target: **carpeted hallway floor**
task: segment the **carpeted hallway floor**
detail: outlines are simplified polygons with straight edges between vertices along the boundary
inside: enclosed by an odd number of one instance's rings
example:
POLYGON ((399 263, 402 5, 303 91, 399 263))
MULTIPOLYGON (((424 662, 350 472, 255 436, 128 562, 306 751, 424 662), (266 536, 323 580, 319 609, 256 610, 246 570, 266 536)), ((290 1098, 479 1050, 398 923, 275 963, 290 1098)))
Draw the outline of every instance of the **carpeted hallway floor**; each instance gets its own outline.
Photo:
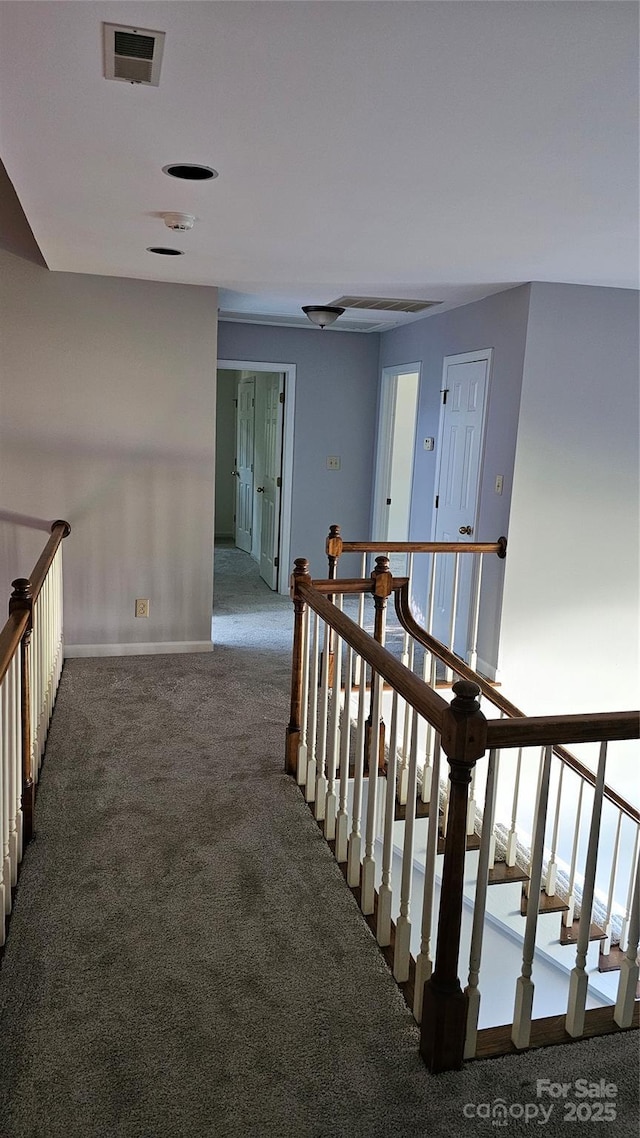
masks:
MULTIPOLYGON (((432 1078, 418 1059, 418 1031, 296 786, 283 774, 283 742, 288 706, 291 605, 264 587, 250 558, 229 548, 216 555, 215 651, 210 655, 132 657, 66 662, 38 794, 36 838, 26 854, 0 973, 0 1138, 361 1138, 482 1135, 494 1129, 474 1108, 490 1103, 555 1105, 544 1134, 565 1134, 563 1101, 536 1098, 536 1078, 615 1082, 618 1132, 631 1135, 637 1128, 637 1033, 467 1067, 464 1072, 432 1078)), ((530 1134, 543 1115, 528 1123, 510 1114, 507 1134, 530 1134)), ((580 1122, 580 1134, 598 1125, 580 1122)))

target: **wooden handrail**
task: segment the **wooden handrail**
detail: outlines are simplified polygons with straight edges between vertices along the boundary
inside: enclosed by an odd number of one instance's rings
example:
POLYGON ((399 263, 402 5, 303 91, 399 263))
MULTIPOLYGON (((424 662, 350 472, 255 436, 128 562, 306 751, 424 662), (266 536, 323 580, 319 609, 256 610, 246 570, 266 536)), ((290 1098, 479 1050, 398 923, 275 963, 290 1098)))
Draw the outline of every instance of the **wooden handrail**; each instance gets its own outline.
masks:
MULTIPOLYGON (((511 747, 545 745, 553 744, 556 756, 592 786, 595 786, 595 774, 564 747, 555 743, 560 736, 566 742, 583 742, 637 738, 640 734, 640 712, 595 713, 573 716, 528 717, 522 710, 512 703, 488 681, 473 670, 442 644, 418 625, 411 609, 408 584, 398 582, 395 598, 396 613, 402 626, 409 634, 463 678, 476 683, 485 697, 509 718, 500 720, 488 720, 488 747, 511 747), (535 723, 535 738, 528 727, 530 723, 535 723)), ((636 823, 640 823, 640 812, 609 786, 605 786, 605 797, 636 823)))
POLYGON ((326 541, 326 552, 329 563, 329 576, 334 578, 337 568, 337 562, 343 553, 363 552, 368 553, 460 553, 464 554, 483 553, 494 553, 501 559, 506 558, 507 538, 503 535, 495 542, 482 543, 444 542, 430 542, 346 541, 342 538, 340 525, 331 525, 326 541))
POLYGON ((306 603, 387 682, 395 688, 400 696, 440 732, 442 724, 442 716, 449 704, 387 651, 313 587, 313 583, 298 581, 295 593, 306 603))
POLYGON ((71 528, 68 522, 64 520, 55 520, 51 526, 51 535, 38 560, 29 579, 31 582, 33 600, 34 604, 38 597, 47 574, 60 544, 71 532, 71 528))
POLYGON ((30 614, 26 611, 16 611, 11 613, 0 633, 0 683, 2 682, 7 672, 30 620, 30 614))

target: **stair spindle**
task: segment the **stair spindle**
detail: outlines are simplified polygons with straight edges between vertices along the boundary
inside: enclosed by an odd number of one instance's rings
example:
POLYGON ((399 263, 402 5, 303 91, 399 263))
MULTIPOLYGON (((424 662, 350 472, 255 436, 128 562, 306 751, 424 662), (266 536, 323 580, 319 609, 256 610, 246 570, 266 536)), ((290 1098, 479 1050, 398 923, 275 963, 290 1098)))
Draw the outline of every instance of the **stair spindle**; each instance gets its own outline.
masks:
POLYGON ((532 849, 530 873, 530 883, 523 950, 523 959, 521 975, 517 981, 511 1038, 515 1047, 520 1050, 529 1047, 534 993, 534 984, 531 980, 542 878, 542 868, 552 754, 553 748, 549 746, 545 749, 540 770, 535 824, 532 849))
POLYGON ((393 975, 398 983, 407 982, 409 975, 411 928, 410 912, 412 887, 414 836, 417 789, 417 764, 419 719, 418 715, 414 713, 411 739, 408 789, 405 816, 400 901, 400 911, 396 927, 396 932, 393 967, 393 975))
POLYGON ((619 984, 614 1014, 614 1020, 619 1027, 626 1028, 631 1025, 634 1011, 639 974, 638 959, 638 950, 640 938, 640 861, 636 870, 628 929, 628 944, 625 957, 621 964, 619 984))
POLYGON ((366 693, 366 677, 367 671, 365 662, 361 660, 359 670, 358 713, 357 722, 355 756, 352 813, 352 826, 348 844, 347 875, 347 882, 352 888, 360 885, 361 871, 361 847, 362 843, 361 822, 363 786, 365 735, 366 693))
POLYGON ((604 792, 607 751, 607 742, 602 742, 600 749, 589 836, 577 942, 576 963, 571 975, 567 1013, 565 1023, 566 1030, 574 1039, 583 1036, 588 980, 586 969, 586 959, 588 950, 597 864, 601 816, 604 792))
POLYGON ((391 874, 393 855, 393 831, 395 811, 396 791, 398 718, 398 695, 394 690, 392 700, 389 742, 387 760, 384 828, 382 862, 382 878, 379 891, 376 936, 378 943, 383 947, 389 945, 391 938, 391 917, 392 901, 391 874))
MULTIPOLYGON (((336 635, 334 644, 333 665, 333 683, 331 687, 331 703, 328 748, 328 776, 325 808, 324 829, 325 838, 330 841, 335 839, 337 805, 336 784, 336 777, 339 753, 341 684, 342 674, 342 659, 343 643, 340 637, 336 635)), ((336 601, 337 608, 342 609, 342 596, 337 596, 336 601)))
POLYGON ((348 645, 345 666, 345 687, 340 738, 340 797, 336 825, 335 857, 339 863, 346 862, 348 854, 348 797, 351 732, 352 669, 353 657, 353 649, 348 645))
POLYGON ((574 917, 576 902, 575 884, 577 859, 581 826, 583 793, 585 784, 584 779, 580 778, 579 783, 578 801, 577 805, 571 858, 567 900, 568 908, 563 914, 563 922, 566 927, 571 927, 574 917))
POLYGON ((564 768, 564 763, 560 762, 555 811, 550 853, 545 880, 545 891, 548 896, 554 896, 556 888, 557 869, 556 856, 561 804, 564 768))
POLYGON ((421 931, 421 949, 416 961, 413 1014, 418 1024, 422 1021, 424 986, 432 974, 431 943, 432 938, 433 910, 439 829, 439 812, 438 808, 440 785, 441 749, 441 738, 437 732, 435 736, 431 774, 430 800, 431 806, 428 819, 421 931))
POLYGON ((611 949, 611 933, 612 915, 619 854, 622 817, 622 813, 618 810, 618 815, 612 860, 606 911, 605 924, 606 939, 601 945, 600 951, 602 955, 607 955, 611 949))
POLYGON ((638 861, 638 854, 640 835, 640 828, 637 824, 635 827, 635 837, 629 879, 629 883, 625 911, 621 924, 620 941, 619 947, 621 951, 626 952, 628 945, 628 935, 630 915, 633 902, 635 874, 638 861))
POLYGON ((481 997, 479 982, 489 872, 491 857, 491 841, 493 832, 498 774, 498 764, 499 752, 492 749, 489 754, 480 847, 478 865, 470 951, 468 984, 465 990, 468 1000, 468 1010, 464 1057, 471 1058, 476 1054, 477 1033, 481 997))
POLYGON ((315 802, 317 769, 316 749, 318 708, 319 644, 319 616, 314 612, 313 623, 313 649, 311 659, 310 692, 308 735, 307 769, 305 791, 305 798, 308 803, 315 802))
POLYGON ((300 723, 300 741, 298 748, 296 774, 296 781, 299 786, 305 786, 307 775, 308 747, 309 687, 309 663, 310 645, 309 641, 310 627, 310 619, 309 608, 305 606, 302 624, 302 693, 300 723))

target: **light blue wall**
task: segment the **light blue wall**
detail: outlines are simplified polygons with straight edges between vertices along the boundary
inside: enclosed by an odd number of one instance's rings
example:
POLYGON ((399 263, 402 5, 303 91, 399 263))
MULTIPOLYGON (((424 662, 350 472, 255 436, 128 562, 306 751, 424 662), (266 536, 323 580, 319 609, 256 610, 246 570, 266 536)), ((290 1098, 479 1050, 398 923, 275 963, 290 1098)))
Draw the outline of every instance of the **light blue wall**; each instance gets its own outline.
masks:
MULTIPOLYGON (((313 329, 291 329, 221 321, 218 332, 218 359, 296 365, 296 388, 291 555, 309 557, 312 575, 326 577, 325 538, 330 524, 340 524, 345 536, 355 540, 369 536, 378 378, 379 335, 372 333, 352 333, 313 329), (326 459, 330 455, 340 455, 342 468, 336 472, 327 470, 326 459)), ((346 558, 340 570, 347 574, 351 569, 346 558)))
MULTIPOLYGON (((480 541, 493 541, 508 532, 513 470, 529 304, 530 285, 524 285, 439 315, 435 313, 417 322, 381 335, 380 367, 418 362, 422 363, 410 533, 413 540, 430 540, 439 451, 426 452, 420 441, 430 435, 437 439, 440 414, 443 360, 445 356, 493 347, 493 363, 487 410, 484 463, 476 537, 480 541), (494 489, 496 474, 504 475, 503 495, 496 495, 494 489)), ((487 565, 482 598, 482 615, 479 633, 480 658, 490 672, 497 662, 496 626, 499 620, 504 566, 497 558, 487 565)))
POLYGON ((630 290, 536 283, 532 287, 514 479, 512 519, 505 585, 501 658, 505 683, 533 714, 607 710, 637 705, 638 687, 639 504, 638 499, 638 293, 630 290))

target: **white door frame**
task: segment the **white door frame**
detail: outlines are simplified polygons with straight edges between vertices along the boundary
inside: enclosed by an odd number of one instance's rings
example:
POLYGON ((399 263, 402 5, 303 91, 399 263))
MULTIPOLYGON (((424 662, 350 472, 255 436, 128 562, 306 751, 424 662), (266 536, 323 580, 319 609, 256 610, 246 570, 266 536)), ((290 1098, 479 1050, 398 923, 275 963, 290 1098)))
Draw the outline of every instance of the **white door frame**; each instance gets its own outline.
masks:
POLYGON ((296 365, 290 363, 219 359, 216 365, 218 369, 226 370, 285 373, 285 392, 283 437, 282 485, 279 546, 278 556, 279 562, 278 592, 283 595, 289 595, 289 578, 291 567, 291 552, 290 548, 292 509, 292 490, 296 365))
MULTIPOLYGON (((422 362, 388 366, 382 369, 380 385, 380 393, 376 445, 376 453, 371 530, 372 535, 371 540, 384 540, 387 535, 381 537, 387 517, 386 508, 386 501, 391 470, 391 437, 395 407, 397 383, 398 376, 418 373, 418 395, 416 407, 416 420, 414 434, 414 462, 415 460, 415 434, 417 430, 418 413, 422 372, 422 362)), ((413 500, 413 485, 410 496, 413 500)))
MULTIPOLYGON (((474 507, 474 528, 477 528, 478 516, 485 457, 485 437, 492 371, 493 347, 470 352, 443 356, 441 391, 445 390, 447 369, 450 364, 458 364, 483 361, 487 361, 487 380, 486 384, 481 432, 481 444, 479 461, 476 500, 474 507)), ((442 461, 442 439, 444 430, 445 406, 441 399, 440 405, 437 447, 437 464, 433 502, 431 535, 430 540, 435 542, 435 537, 438 517, 435 505, 436 497, 439 493, 442 461)), ((479 539, 474 535, 474 541, 479 539)))

